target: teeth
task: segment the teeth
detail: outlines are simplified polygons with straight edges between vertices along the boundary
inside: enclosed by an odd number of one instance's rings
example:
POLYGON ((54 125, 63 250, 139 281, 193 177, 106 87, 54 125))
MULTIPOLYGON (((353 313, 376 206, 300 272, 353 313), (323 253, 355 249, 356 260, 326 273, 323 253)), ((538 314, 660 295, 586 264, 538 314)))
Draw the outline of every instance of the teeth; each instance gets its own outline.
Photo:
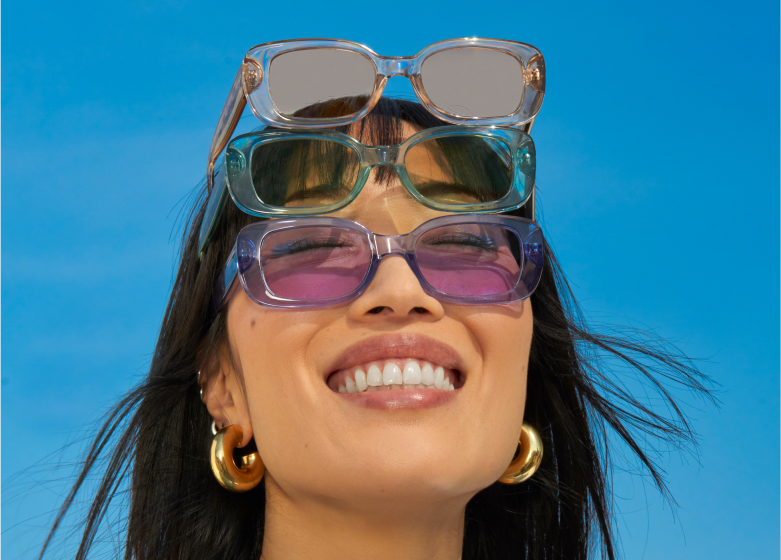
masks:
POLYGON ((437 389, 442 389, 444 380, 444 370, 442 367, 438 367, 434 372, 435 379, 434 384, 437 389))
POLYGON ((421 382, 425 385, 433 385, 435 381, 434 370, 431 364, 425 362, 422 368, 422 377, 421 382))
POLYGON ((382 377, 384 385, 401 384, 403 383, 402 370, 394 363, 390 362, 385 365, 383 370, 382 377))
POLYGON ((351 373, 343 371, 338 374, 334 382, 337 391, 341 393, 357 393, 380 390, 407 389, 437 389, 447 391, 455 390, 450 371, 440 366, 436 367, 428 362, 420 362, 414 359, 408 359, 401 361, 397 360, 385 362, 374 363, 355 368, 351 373))
POLYGON ((355 383, 358 393, 366 390, 368 386, 367 382, 366 375, 362 369, 359 368, 355 370, 355 383))
POLYGON ((404 365, 403 374, 403 382, 405 385, 409 384, 416 385, 421 383, 422 377, 421 368, 417 361, 411 360, 404 365))
POLYGON ((380 369, 376 365, 372 364, 369 368, 367 372, 367 384, 373 387, 377 387, 382 385, 382 373, 380 369))

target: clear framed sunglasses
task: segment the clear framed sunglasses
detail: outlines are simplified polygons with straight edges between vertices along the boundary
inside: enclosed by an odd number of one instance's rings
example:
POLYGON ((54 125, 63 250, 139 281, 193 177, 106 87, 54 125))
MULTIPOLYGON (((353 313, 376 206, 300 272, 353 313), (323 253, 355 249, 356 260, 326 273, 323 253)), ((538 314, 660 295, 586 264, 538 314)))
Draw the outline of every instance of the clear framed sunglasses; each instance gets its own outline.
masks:
POLYGON ((430 219, 410 233, 401 235, 377 235, 355 221, 330 217, 292 218, 257 222, 242 229, 215 287, 213 300, 217 311, 224 306, 238 277, 246 294, 259 305, 284 308, 311 308, 342 304, 357 298, 370 284, 382 259, 394 255, 403 257, 428 295, 447 302, 465 304, 497 304, 514 302, 528 298, 538 285, 544 261, 544 240, 540 227, 532 220, 504 215, 452 215, 430 219))
MULTIPOLYGON (((393 167, 401 183, 412 197, 426 207, 443 212, 479 213, 513 210, 525 204, 534 190, 536 159, 533 140, 519 129, 464 126, 446 126, 424 129, 396 146, 367 146, 345 134, 330 130, 270 131, 241 135, 230 141, 223 163, 217 174, 220 179, 210 195, 216 200, 226 188, 237 206, 246 213, 263 217, 310 216, 334 212, 348 205, 359 195, 375 166, 384 165, 393 167)), ((211 199, 202 225, 200 248, 202 253, 217 222, 222 206, 211 205, 211 199)))
POLYGON ((542 104, 545 87, 545 68, 543 56, 534 46, 514 41, 479 38, 460 38, 433 43, 412 57, 385 57, 358 43, 334 39, 308 39, 277 41, 256 46, 248 51, 239 70, 219 119, 209 152, 207 179, 211 190, 215 162, 227 143, 247 103, 262 122, 280 128, 321 128, 347 125, 364 117, 379 100, 388 79, 397 76, 408 78, 420 102, 432 113, 448 123, 492 126, 519 126, 527 123, 527 133, 542 104), (359 99, 360 103, 343 104, 343 113, 327 118, 308 118, 297 113, 305 107, 342 98, 359 99))

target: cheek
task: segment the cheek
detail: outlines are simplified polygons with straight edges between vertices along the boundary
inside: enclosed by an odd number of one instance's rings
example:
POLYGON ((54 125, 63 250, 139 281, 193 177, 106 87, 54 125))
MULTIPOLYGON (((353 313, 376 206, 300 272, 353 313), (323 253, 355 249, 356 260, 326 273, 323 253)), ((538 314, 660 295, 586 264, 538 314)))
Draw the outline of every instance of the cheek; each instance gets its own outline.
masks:
POLYGON ((522 406, 524 402, 527 368, 533 328, 533 316, 530 302, 526 300, 512 305, 480 308, 466 311, 461 320, 473 334, 482 350, 484 374, 488 383, 511 391, 516 402, 522 406))
POLYGON ((311 341, 329 320, 323 312, 302 312, 264 308, 249 301, 249 305, 238 305, 230 310, 229 321, 229 336, 243 376, 247 402, 256 442, 266 456, 273 462, 273 456, 281 454, 291 441, 303 441, 306 431, 306 418, 310 416, 322 381, 309 374, 313 371, 308 352, 311 341))
POLYGON ((533 326, 531 305, 527 300, 518 304, 496 308, 470 309, 461 319, 477 340, 483 352, 483 362, 481 374, 474 388, 477 396, 471 402, 474 408, 472 413, 476 419, 481 419, 480 427, 474 435, 482 439, 480 444, 485 462, 499 468, 509 464, 520 436, 527 393, 526 389, 529 357, 533 326))
MULTIPOLYGON (((275 392, 282 389, 288 376, 286 370, 305 353, 307 334, 311 329, 306 323, 291 321, 295 314, 270 310, 256 305, 239 308, 229 321, 229 334, 234 348, 234 353, 240 362, 248 397, 253 397, 264 392, 275 392)), ((253 404, 252 398, 249 403, 251 408, 253 404)))

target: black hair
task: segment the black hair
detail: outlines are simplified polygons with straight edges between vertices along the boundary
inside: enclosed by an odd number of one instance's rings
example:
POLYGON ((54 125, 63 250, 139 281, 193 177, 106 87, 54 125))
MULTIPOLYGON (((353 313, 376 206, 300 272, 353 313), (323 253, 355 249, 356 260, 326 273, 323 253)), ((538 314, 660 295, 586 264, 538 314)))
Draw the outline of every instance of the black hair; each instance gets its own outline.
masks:
MULTIPOLYGON (((525 420, 537 428, 544 444, 543 465, 531 479, 519 486, 494 484, 476 494, 466 508, 463 559, 548 559, 585 560, 596 555, 613 560, 617 553, 612 520, 610 432, 614 432, 638 458, 661 491, 668 494, 661 471, 645 447, 647 437, 678 445, 695 444, 695 435, 669 389, 671 382, 707 397, 703 376, 673 347, 648 334, 635 331, 599 333, 586 326, 568 284, 551 250, 547 245, 542 279, 531 299, 534 312, 525 420), (656 389, 666 414, 637 400, 611 374, 606 357, 634 371, 639 378, 656 389)), ((103 475, 85 518, 76 559, 86 558, 96 539, 112 502, 129 484, 129 506, 123 546, 125 559, 208 559, 257 560, 262 553, 265 495, 263 484, 244 494, 229 493, 215 482, 209 464, 211 418, 200 399, 196 373, 228 345, 225 313, 212 314, 212 290, 240 229, 257 219, 228 204, 202 261, 198 261, 198 235, 206 203, 206 191, 203 185, 184 231, 178 269, 147 377, 110 410, 85 456, 79 475, 65 500, 41 552, 41 558, 88 475, 97 469, 103 475)), ((367 117, 348 129, 365 144, 386 145, 401 143, 403 122, 421 129, 444 124, 414 102, 383 98, 367 117)), ((309 116, 328 116, 334 101, 306 108, 309 116)), ((380 180, 387 180, 393 170, 379 167, 380 180)))

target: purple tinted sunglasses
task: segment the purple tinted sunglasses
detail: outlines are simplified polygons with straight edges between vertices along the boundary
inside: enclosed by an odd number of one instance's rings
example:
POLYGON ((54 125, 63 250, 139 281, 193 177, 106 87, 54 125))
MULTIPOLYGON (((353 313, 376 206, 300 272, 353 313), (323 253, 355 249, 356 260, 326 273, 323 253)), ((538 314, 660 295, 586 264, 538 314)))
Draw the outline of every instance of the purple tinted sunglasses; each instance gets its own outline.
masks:
POLYGON ((540 227, 530 219, 501 215, 461 215, 442 216, 428 221, 410 233, 401 235, 377 235, 354 221, 331 217, 291 218, 256 222, 242 229, 215 288, 214 300, 217 311, 223 306, 238 275, 248 297, 260 304, 273 307, 306 308, 340 304, 358 297, 370 283, 382 259, 391 255, 403 256, 426 293, 442 301, 467 304, 489 304, 514 302, 529 297, 537 286, 541 275, 544 257, 544 240, 540 227))

